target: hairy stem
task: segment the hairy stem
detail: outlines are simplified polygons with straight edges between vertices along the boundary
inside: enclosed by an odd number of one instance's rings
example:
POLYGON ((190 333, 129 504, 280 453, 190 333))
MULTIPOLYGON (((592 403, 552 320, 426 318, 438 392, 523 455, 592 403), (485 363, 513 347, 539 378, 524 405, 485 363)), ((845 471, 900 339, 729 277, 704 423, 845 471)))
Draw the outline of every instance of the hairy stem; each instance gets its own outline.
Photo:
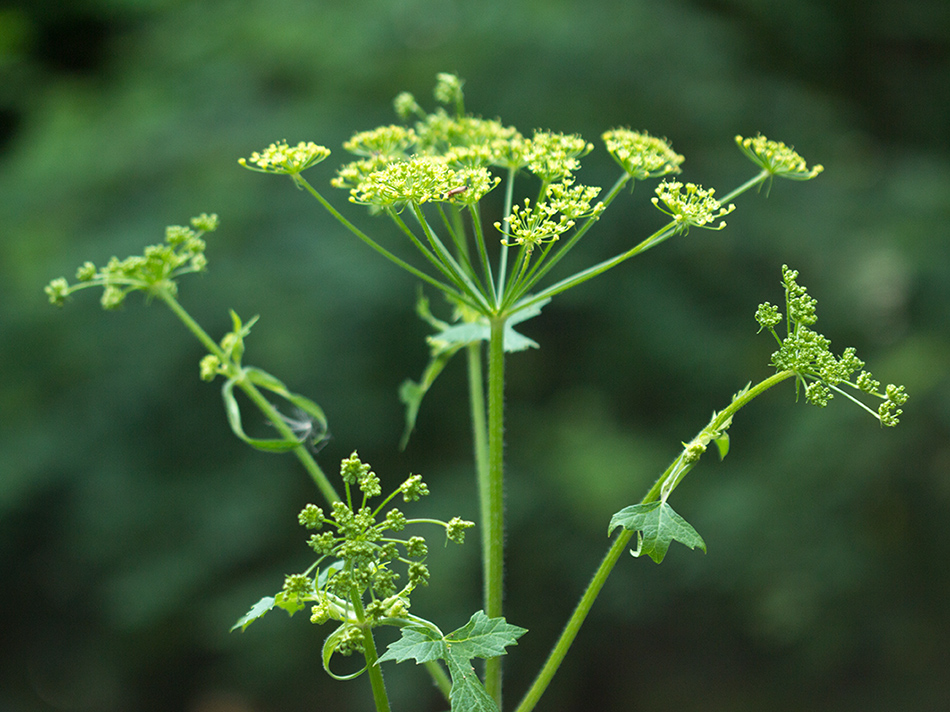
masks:
MULTIPOLYGON (((507 316, 494 316, 490 320, 488 407, 488 464, 487 511, 482 514, 484 534, 488 539, 487 564, 484 573, 484 607, 489 618, 501 617, 503 612, 504 536, 504 485, 503 481, 504 395, 504 332, 507 316)), ((496 702, 501 710, 502 686, 502 665, 500 656, 486 660, 485 686, 488 693, 496 702)))
MULTIPOLYGON (((467 345, 467 353, 470 401, 476 474, 481 520, 483 524, 481 533, 482 559, 483 570, 487 572, 490 567, 490 539, 487 524, 489 520, 490 501, 489 453, 488 433, 485 408, 485 398, 481 346, 480 342, 467 345)), ((483 597, 486 602, 488 597, 487 577, 483 577, 483 597)))

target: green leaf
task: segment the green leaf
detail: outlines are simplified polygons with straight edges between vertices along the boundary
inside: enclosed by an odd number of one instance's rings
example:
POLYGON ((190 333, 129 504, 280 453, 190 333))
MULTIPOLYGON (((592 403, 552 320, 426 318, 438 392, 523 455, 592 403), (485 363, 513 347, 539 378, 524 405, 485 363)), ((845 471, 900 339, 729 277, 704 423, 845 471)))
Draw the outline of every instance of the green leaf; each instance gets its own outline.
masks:
POLYGON ((498 712, 498 708, 493 698, 488 694, 469 661, 451 655, 446 663, 452 680, 452 685, 450 693, 450 702, 451 712, 498 712))
MULTIPOLYGON (((235 435, 246 443, 259 450, 270 452, 285 452, 293 449, 302 444, 302 440, 281 438, 273 439, 250 438, 244 431, 239 406, 233 392, 234 387, 238 382, 238 378, 231 378, 224 383, 222 391, 228 422, 235 435)), ((325 433, 327 426, 326 418, 321 408, 311 400, 299 394, 291 393, 279 379, 260 369, 253 367, 247 367, 242 370, 243 376, 249 381, 288 400, 318 422, 325 433)))
POLYGON ((474 657, 489 658, 506 654, 505 648, 509 645, 516 645, 519 637, 526 633, 527 629, 508 624, 504 618, 490 618, 482 611, 477 611, 465 626, 447 635, 445 639, 449 644, 454 655, 462 655, 469 659, 474 657))
POLYGON ((444 658, 445 654, 444 638, 435 630, 424 626, 409 625, 401 628, 401 637, 389 645, 386 651, 379 659, 380 663, 387 660, 394 660, 398 663, 414 658, 418 664, 444 658))
POLYGON ((261 599, 243 616, 231 627, 230 632, 240 628, 242 632, 253 622, 263 616, 275 606, 275 597, 267 596, 261 599))
MULTIPOLYGON (((490 325, 485 317, 480 316, 476 321, 452 325, 429 337, 430 343, 438 347, 446 347, 450 345, 465 345, 478 341, 490 341, 490 325)), ((514 326, 540 314, 542 309, 551 299, 546 299, 519 310, 511 314, 505 323, 504 336, 504 351, 509 352, 515 352, 538 347, 537 343, 531 339, 515 331, 514 326)))
POLYGON ((722 432, 718 437, 714 438, 714 443, 716 444, 721 461, 724 459, 728 453, 730 445, 730 439, 727 432, 722 432))
MULTIPOLYGON (((428 300, 420 293, 416 308, 417 314, 425 321, 437 329, 437 333, 427 337, 431 353, 429 362, 419 382, 407 379, 399 386, 399 400, 406 405, 406 424, 400 443, 400 449, 404 450, 413 431, 422 401, 436 379, 454 355, 463 347, 476 342, 490 340, 490 325, 485 317, 477 317, 477 320, 451 325, 435 318, 430 312, 428 300)), ((512 326, 540 314, 542 307, 548 303, 549 298, 515 312, 509 317, 504 330, 504 348, 506 352, 515 352, 538 347, 536 342, 514 330, 512 326)))
POLYGON ((379 659, 380 663, 387 660, 403 661, 412 658, 418 663, 429 662, 440 658, 445 662, 452 680, 450 699, 452 712, 498 712, 497 706, 473 670, 471 660, 476 657, 489 658, 505 654, 507 645, 517 645, 517 639, 527 631, 523 628, 509 624, 502 618, 488 618, 483 611, 477 611, 465 626, 445 636, 441 636, 435 627, 410 625, 403 628, 401 638, 389 645, 386 651, 379 659))
POLYGON ((677 540, 692 549, 699 547, 704 553, 706 549, 705 542, 691 525, 679 515, 664 501, 655 501, 650 503, 633 505, 620 510, 612 517, 608 530, 608 536, 618 526, 638 533, 638 547, 630 552, 636 557, 646 554, 657 563, 661 563, 672 541, 677 540))
POLYGON ((406 405, 405 428, 399 445, 400 450, 404 450, 415 425, 422 399, 449 361, 464 344, 460 344, 444 348, 433 348, 431 358, 419 382, 406 379, 399 388, 399 399, 406 405))
POLYGON ((284 591, 280 591, 274 598, 274 605, 286 611, 291 616, 306 607, 306 605, 297 594, 289 595, 284 591))

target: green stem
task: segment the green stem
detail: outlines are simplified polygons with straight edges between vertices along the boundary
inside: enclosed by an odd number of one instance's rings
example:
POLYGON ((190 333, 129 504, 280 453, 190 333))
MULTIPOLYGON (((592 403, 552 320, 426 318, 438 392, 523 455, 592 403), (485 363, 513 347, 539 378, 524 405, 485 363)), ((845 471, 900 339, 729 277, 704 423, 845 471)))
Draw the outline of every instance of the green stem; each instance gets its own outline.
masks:
MULTIPOLYGON (((516 308, 522 308, 551 297, 598 276, 623 262, 657 245, 676 234, 677 223, 672 221, 629 250, 568 277, 532 296, 528 297, 517 303, 516 308)), ((766 180, 769 176, 768 171, 762 171, 720 199, 720 203, 724 204, 766 180)), ((532 287, 563 255, 563 249, 535 275, 522 288, 522 294, 532 287)), ((617 183, 608 198, 612 200, 623 184, 617 183)), ((576 235, 565 247, 569 248, 580 235, 576 235)), ((585 230, 591 222, 584 225, 585 230)))
MULTIPOLYGON (((236 371, 239 367, 231 362, 226 353, 220 347, 168 291, 161 291, 156 294, 185 325, 205 347, 208 351, 219 359, 223 365, 231 365, 236 371)), ((238 378, 235 383, 261 411, 283 438, 290 440, 297 438, 277 411, 256 386, 245 378, 238 378)), ((316 462, 310 452, 303 444, 292 450, 328 502, 340 501, 339 496, 325 474, 316 462)))
MULTIPOLYGON (((496 296, 496 306, 501 304, 505 291, 507 274, 508 246, 502 241, 497 278, 497 285, 495 290, 496 296)), ((513 199, 513 189, 515 177, 517 172, 515 168, 510 168, 507 174, 502 224, 504 224, 504 218, 511 214, 513 199)))
MULTIPOLYGON (((531 712, 550 683, 584 622, 596 599, 634 532, 624 529, 617 536, 591 580, 540 672, 514 712, 531 712)), ((719 432, 736 412, 766 390, 795 375, 795 371, 787 370, 775 374, 751 388, 733 401, 730 405, 716 415, 696 438, 701 438, 703 434, 719 432)), ((664 483, 669 476, 674 473, 683 456, 682 452, 658 479, 639 503, 646 504, 659 498, 664 483)))
MULTIPOLYGON (((484 534, 488 539, 487 564, 484 573, 484 606, 488 618, 502 617, 503 612, 504 536, 504 476, 503 467, 504 425, 504 332, 507 316, 493 316, 490 320, 488 403, 488 479, 487 494, 488 508, 482 515, 484 534)), ((502 657, 496 657, 486 660, 485 686, 488 693, 502 709, 502 657)))
POLYGON ((450 700, 450 696, 452 683, 448 675, 437 660, 430 660, 425 663, 427 669, 435 685, 440 691, 447 702, 450 700))
MULTIPOLYGON (((512 298, 512 302, 528 291, 550 271, 576 244, 599 218, 599 214, 588 218, 585 222, 559 250, 547 260, 538 260, 539 268, 534 271, 523 284, 519 285, 516 293, 512 298)), ((624 173, 615 183, 603 201, 604 211, 611 204, 630 179, 629 174, 624 173)))
POLYGON ((359 594, 354 594, 351 599, 356 617, 363 629, 363 648, 366 665, 366 670, 369 676, 375 705, 377 712, 392 712, 386 690, 381 667, 378 663, 378 655, 373 634, 372 628, 365 623, 365 612, 359 594))
POLYGON ((568 621, 559 639, 531 687, 514 712, 528 712, 533 709, 550 683, 584 622, 593 604, 618 560, 625 549, 628 541, 634 532, 623 529, 610 548, 593 577, 571 617, 568 621))
POLYGON ((306 190, 336 219, 353 234, 377 252, 395 264, 414 276, 435 287, 453 298, 468 302, 460 293, 454 290, 448 285, 431 276, 406 262, 387 250, 344 217, 315 189, 304 179, 298 175, 295 182, 306 190))
MULTIPOLYGON (((481 346, 480 342, 467 345, 469 387, 476 476, 482 525, 487 522, 490 502, 489 453, 488 433, 485 408, 485 401, 481 346)), ((488 571, 490 563, 490 540, 487 527, 483 526, 481 533, 482 559, 483 570, 488 571)), ((483 581, 485 588, 483 592, 486 601, 488 597, 487 583, 483 581)))

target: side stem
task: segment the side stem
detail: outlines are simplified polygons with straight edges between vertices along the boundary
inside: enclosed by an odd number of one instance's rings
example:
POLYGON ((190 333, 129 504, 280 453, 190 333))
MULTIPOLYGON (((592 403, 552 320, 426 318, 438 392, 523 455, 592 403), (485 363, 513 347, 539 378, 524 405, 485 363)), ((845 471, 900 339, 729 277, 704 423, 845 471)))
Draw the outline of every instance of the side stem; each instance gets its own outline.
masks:
MULTIPOLYGON (((366 670, 370 680, 375 705, 377 712, 392 712, 386 690, 381 668, 378 662, 378 655, 371 626, 363 625, 363 647, 366 664, 366 670)), ((355 595, 350 598, 357 618, 361 623, 365 623, 365 612, 359 595, 355 595)))
MULTIPOLYGON (((634 532, 624 529, 617 536, 591 580, 540 672, 514 712, 531 712, 551 681, 577 635, 596 599, 634 532)), ((700 436, 705 432, 714 433, 721 429, 737 411, 773 386, 795 375, 794 371, 786 370, 777 373, 752 387, 715 416, 711 422, 701 431, 700 436)), ((681 457, 681 453, 657 480, 640 502, 645 504, 658 499, 665 481, 673 472, 681 457)))
MULTIPOLYGON (((210 353, 218 357, 222 363, 230 363, 229 359, 222 349, 168 291, 160 291, 158 296, 205 347, 210 353)), ((244 377, 235 382, 262 412, 284 438, 290 439, 294 437, 293 433, 274 408, 253 384, 244 377)), ((340 498, 327 477, 306 447, 302 444, 292 450, 328 502, 338 501, 340 498)))

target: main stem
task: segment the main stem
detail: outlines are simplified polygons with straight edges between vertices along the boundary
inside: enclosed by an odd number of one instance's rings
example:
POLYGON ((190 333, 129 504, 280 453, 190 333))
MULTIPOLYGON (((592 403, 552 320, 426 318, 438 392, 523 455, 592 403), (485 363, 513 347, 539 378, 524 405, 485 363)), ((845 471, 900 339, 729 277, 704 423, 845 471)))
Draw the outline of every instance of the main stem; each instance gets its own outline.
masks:
MULTIPOLYGON (((479 501, 479 509, 484 530, 481 534, 482 558, 482 568, 486 572, 490 566, 490 539, 486 525, 489 520, 488 513, 491 509, 490 498, 489 453, 484 377, 483 376, 481 342, 471 344, 466 347, 468 364, 469 387, 477 486, 479 501)), ((483 598, 486 603, 489 597, 488 576, 483 576, 483 598)))
MULTIPOLYGON (((488 461, 487 509, 482 514, 483 536, 487 538, 486 557, 484 576, 484 606, 488 618, 502 617, 503 613, 504 535, 503 439, 504 435, 504 332, 507 316, 495 316, 490 319, 488 391, 488 461)), ((502 657, 487 659, 485 673, 485 686, 488 693, 497 703, 498 709, 502 709, 502 657)))

